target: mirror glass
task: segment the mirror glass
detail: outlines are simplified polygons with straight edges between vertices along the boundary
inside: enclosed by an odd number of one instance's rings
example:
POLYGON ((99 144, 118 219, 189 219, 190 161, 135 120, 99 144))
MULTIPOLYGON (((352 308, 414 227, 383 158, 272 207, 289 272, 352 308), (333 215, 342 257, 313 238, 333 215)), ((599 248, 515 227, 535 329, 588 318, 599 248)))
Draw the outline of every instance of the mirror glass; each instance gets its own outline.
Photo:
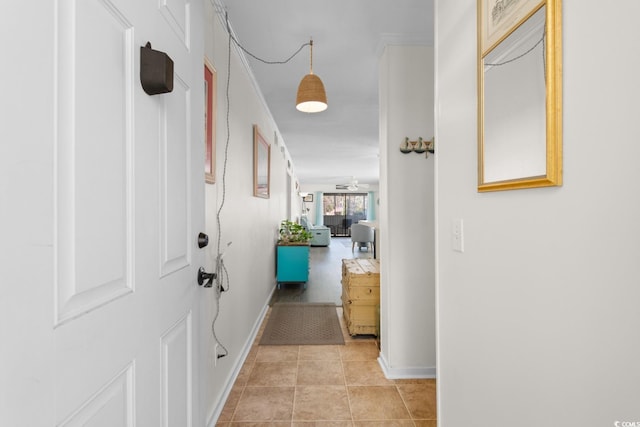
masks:
POLYGON ((559 67, 559 49, 548 43, 555 38, 555 25, 549 25, 550 19, 555 19, 554 14, 549 15, 548 10, 556 2, 546 1, 509 34, 491 48, 479 59, 479 191, 491 191, 557 185, 561 185, 561 147, 560 128, 559 67))
POLYGON ((263 136, 257 125, 254 125, 254 196, 264 198, 270 198, 270 145, 263 136))

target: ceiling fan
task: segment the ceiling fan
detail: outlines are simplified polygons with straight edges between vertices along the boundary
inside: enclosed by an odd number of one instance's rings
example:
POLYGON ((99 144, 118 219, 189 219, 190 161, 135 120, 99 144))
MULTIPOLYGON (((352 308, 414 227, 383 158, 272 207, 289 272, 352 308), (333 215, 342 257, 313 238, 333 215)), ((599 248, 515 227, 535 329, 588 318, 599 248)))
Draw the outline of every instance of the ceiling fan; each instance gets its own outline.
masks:
POLYGON ((361 188, 368 188, 370 184, 359 184, 355 177, 352 177, 351 181, 347 183, 343 184, 337 184, 336 186, 336 190, 343 190, 356 191, 361 188))

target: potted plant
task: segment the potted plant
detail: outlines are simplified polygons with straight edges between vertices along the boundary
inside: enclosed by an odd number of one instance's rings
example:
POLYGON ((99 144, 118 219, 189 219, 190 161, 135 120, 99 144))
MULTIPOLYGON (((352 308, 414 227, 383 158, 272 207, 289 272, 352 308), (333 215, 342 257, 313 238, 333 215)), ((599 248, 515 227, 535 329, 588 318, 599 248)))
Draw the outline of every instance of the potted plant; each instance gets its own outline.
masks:
POLYGON ((297 223, 285 219, 280 222, 278 245, 309 245, 312 238, 314 235, 303 226, 297 223))

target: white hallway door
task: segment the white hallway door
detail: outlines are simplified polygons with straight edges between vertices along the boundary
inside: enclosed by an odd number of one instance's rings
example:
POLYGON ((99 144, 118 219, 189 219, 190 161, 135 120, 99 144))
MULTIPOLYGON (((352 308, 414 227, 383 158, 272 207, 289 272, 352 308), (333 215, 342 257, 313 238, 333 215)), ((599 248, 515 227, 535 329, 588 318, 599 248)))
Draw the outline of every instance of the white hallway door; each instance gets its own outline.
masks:
MULTIPOLYGON (((41 199, 38 216, 16 214, 11 226, 18 229, 35 228, 42 232, 37 236, 9 236, 7 246, 15 239, 14 251, 19 252, 25 238, 35 240, 30 250, 34 271, 39 271, 27 305, 15 307, 14 319, 34 308, 21 330, 6 338, 14 371, 2 371, 8 380, 2 425, 13 426, 202 426, 198 388, 199 362, 197 336, 200 314, 197 300, 203 295, 195 280, 204 255, 195 242, 204 225, 202 1, 186 0, 61 0, 40 2, 43 9, 31 12, 42 25, 22 24, 39 43, 16 54, 43 56, 32 90, 26 83, 21 94, 39 105, 33 118, 23 120, 24 134, 31 133, 28 123, 42 123, 42 141, 33 138, 35 161, 44 179, 35 184, 23 173, 17 183, 27 201, 36 185, 41 199), (140 48, 149 41, 154 49, 166 52, 174 61, 173 92, 149 97, 140 84, 140 48)), ((11 19, 24 19, 35 6, 30 2, 16 2, 11 19)), ((2 290, 19 305, 28 291, 19 287, 2 290)), ((9 268, 2 279, 25 281, 20 272, 9 268)), ((19 133, 18 124, 8 132, 19 133)), ((23 82, 17 75, 14 85, 23 82)))

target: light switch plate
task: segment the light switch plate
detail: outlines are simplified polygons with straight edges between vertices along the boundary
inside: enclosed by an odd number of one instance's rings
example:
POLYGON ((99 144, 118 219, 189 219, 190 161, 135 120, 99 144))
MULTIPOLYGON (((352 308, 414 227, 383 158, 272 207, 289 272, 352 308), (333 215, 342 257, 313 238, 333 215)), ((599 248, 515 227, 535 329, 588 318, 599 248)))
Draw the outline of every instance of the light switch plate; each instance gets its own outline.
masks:
POLYGON ((452 226, 452 250, 459 252, 464 252, 464 240, 463 219, 454 219, 452 226))

